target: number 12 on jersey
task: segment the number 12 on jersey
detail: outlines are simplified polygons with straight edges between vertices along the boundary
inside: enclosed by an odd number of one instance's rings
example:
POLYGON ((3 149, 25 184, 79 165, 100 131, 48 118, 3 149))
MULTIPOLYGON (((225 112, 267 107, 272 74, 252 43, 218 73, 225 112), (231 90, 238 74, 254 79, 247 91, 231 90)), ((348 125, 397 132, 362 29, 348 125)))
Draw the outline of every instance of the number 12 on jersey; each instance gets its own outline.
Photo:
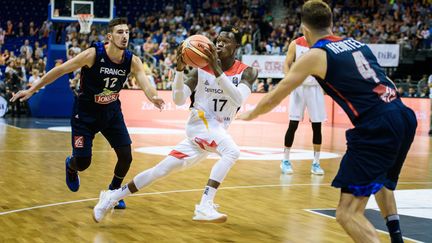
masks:
POLYGON ((219 112, 221 112, 222 111, 224 107, 227 102, 227 100, 225 99, 213 99, 214 105, 214 111, 217 112, 218 110, 218 102, 220 107, 219 112), (219 104, 223 103, 222 104, 222 105, 219 104))
POLYGON ((108 77, 103 79, 105 82, 105 88, 114 88, 116 84, 116 83, 118 80, 118 78, 112 78, 108 77))

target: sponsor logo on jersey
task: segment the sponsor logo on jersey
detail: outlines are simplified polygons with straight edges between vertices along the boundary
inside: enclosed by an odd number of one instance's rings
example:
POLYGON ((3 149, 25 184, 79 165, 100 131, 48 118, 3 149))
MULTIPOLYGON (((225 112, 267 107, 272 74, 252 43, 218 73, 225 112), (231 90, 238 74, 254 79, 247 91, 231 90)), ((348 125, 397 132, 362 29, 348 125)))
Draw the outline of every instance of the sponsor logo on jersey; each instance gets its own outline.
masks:
POLYGON ((205 80, 204 84, 206 85, 210 85, 209 84, 208 80, 205 80))
POLYGON ((109 90, 105 88, 104 88, 103 92, 95 95, 95 103, 102 104, 108 104, 117 100, 119 96, 119 93, 109 90))
POLYGON ((84 137, 82 136, 74 136, 74 148, 83 148, 84 146, 84 137))
POLYGON ((103 57, 100 61, 102 63, 106 62, 105 61, 103 57))
POLYGON ((233 77, 232 81, 235 86, 238 86, 239 82, 238 77, 233 77))
POLYGON ((100 69, 100 73, 103 74, 115 75, 122 76, 126 76, 126 70, 121 69, 109 68, 105 67, 101 67, 100 69))
POLYGON ((210 93, 223 94, 223 90, 222 89, 210 88, 205 87, 205 91, 206 93, 210 93))

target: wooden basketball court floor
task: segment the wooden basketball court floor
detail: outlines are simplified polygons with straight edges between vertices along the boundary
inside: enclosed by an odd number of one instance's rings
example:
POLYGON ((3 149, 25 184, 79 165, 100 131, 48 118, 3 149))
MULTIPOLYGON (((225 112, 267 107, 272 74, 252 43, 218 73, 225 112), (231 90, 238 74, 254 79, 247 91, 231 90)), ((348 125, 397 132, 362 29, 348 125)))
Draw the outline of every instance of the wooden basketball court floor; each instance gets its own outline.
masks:
MULTIPOLYGON (((104 138, 99 133, 94 140, 92 165, 81 175, 81 189, 75 193, 68 191, 64 181, 64 160, 71 150, 69 133, 39 129, 20 128, 5 124, 6 122, 19 124, 20 120, 2 120, 0 124, 0 242, 352 242, 348 236, 333 218, 314 213, 308 209, 335 209, 340 191, 329 186, 339 166, 340 157, 320 160, 326 173, 323 177, 310 175, 310 160, 293 160, 294 174, 290 176, 281 176, 278 159, 239 160, 226 178, 216 196, 215 202, 220 204, 220 211, 228 214, 228 221, 223 224, 201 224, 191 220, 195 204, 199 201, 215 159, 209 159, 191 168, 171 175, 138 192, 135 196, 126 199, 127 209, 114 211, 104 222, 97 224, 92 220, 92 207, 96 204, 100 189, 106 189, 111 180, 116 157, 104 138)), ((417 135, 402 172, 398 190, 432 189, 431 139, 424 132, 417 135)), ((269 148, 281 148, 286 124, 235 121, 230 130, 239 145, 269 148)), ((152 146, 173 146, 185 137, 180 133, 170 134, 142 134, 131 134, 134 149, 152 146)), ((325 125, 323 129, 323 151, 342 155, 345 150, 344 128, 325 125)), ((125 182, 141 171, 154 165, 165 156, 135 152, 132 165, 125 182)), ((312 151, 310 126, 306 123, 299 126, 293 148, 312 151)), ((129 122, 127 126, 183 130, 184 121, 155 121, 147 124, 129 122)), ((66 120, 47 120, 37 121, 29 120, 27 124, 44 124, 49 126, 68 125, 66 120)), ((276 152, 269 150, 255 153, 263 158, 276 152)), ((379 232, 382 242, 389 242, 387 233, 379 232)), ((432 198, 422 207, 431 210, 432 198)))

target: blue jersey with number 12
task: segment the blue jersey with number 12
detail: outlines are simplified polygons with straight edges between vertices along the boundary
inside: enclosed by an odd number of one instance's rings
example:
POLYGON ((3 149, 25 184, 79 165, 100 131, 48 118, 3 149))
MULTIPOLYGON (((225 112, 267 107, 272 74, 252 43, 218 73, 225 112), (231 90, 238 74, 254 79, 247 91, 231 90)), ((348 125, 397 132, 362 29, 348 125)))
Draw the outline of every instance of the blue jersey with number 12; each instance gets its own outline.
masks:
POLYGON ((324 79, 316 78, 327 94, 333 98, 343 109, 347 113, 353 125, 365 115, 365 113, 373 111, 374 114, 378 109, 382 112, 386 109, 386 105, 396 100, 400 100, 397 94, 395 85, 386 75, 378 63, 376 58, 367 45, 350 38, 344 39, 334 36, 328 36, 315 43, 311 48, 319 48, 325 50, 327 54, 327 71, 324 79))
POLYGON ((107 105, 119 105, 118 96, 119 98, 119 93, 127 79, 130 72, 132 56, 133 56, 130 51, 126 50, 124 52, 122 63, 116 63, 112 62, 106 52, 104 44, 100 42, 96 42, 93 47, 96 49, 96 55, 94 63, 92 67, 84 67, 81 69, 80 90, 78 101, 81 106, 95 106, 102 108, 107 107, 107 105))

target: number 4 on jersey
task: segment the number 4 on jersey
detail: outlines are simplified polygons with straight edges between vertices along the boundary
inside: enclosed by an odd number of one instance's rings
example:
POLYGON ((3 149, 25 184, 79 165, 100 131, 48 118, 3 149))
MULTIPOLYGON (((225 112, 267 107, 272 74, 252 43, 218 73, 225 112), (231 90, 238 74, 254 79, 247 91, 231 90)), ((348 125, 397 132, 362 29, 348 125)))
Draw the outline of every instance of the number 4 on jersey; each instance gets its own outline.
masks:
POLYGON ((365 80, 366 79, 371 79, 371 78, 377 83, 381 82, 380 81, 377 76, 375 71, 371 68, 369 63, 364 56, 361 51, 357 51, 352 53, 354 59, 359 72, 365 80))

